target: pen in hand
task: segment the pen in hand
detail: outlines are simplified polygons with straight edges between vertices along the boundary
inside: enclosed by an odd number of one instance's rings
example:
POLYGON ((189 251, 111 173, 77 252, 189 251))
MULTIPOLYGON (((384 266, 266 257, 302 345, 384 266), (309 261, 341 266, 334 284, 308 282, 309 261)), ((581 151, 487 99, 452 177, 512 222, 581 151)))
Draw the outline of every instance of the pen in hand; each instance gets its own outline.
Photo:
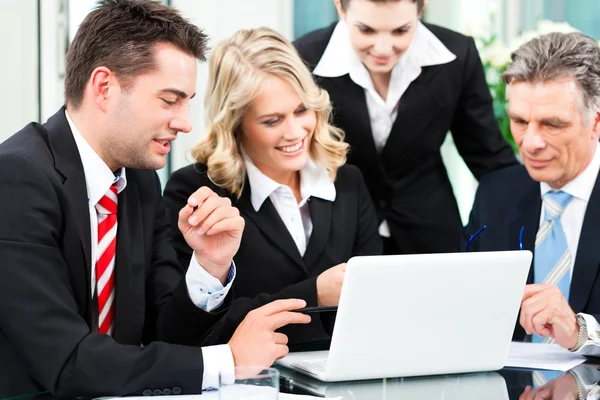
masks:
POLYGON ((336 306, 324 306, 320 307, 307 307, 300 309, 295 310, 295 312, 298 312, 308 314, 318 313, 325 312, 336 312, 338 307, 336 306))

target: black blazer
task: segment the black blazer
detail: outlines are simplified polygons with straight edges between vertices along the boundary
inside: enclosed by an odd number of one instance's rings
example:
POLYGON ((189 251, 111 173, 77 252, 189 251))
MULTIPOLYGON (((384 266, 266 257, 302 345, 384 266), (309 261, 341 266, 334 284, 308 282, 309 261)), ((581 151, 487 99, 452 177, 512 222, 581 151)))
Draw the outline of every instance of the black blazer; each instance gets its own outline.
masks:
MULTIPOLYGON (((490 171, 517 163, 512 149, 501 137, 492 108, 492 100, 485 79, 481 62, 473 40, 460 34, 438 26, 425 24, 457 58, 448 64, 424 67, 419 77, 412 82, 400 100, 397 117, 387 142, 380 155, 376 150, 370 124, 364 89, 353 82, 348 75, 334 78, 315 77, 318 83, 328 91, 333 104, 334 124, 345 131, 347 141, 351 146, 348 162, 357 166, 363 174, 380 220, 386 219, 390 226, 391 235, 397 251, 403 253, 449 252, 455 250, 458 245, 462 226, 456 201, 440 153, 440 147, 450 129, 459 152, 477 179, 490 171)), ((322 56, 335 27, 335 23, 327 28, 310 33, 295 42, 296 49, 312 71, 322 56)))
MULTIPOLYGON (((257 213, 254 209, 249 198, 251 189, 247 179, 240 199, 214 184, 207 177, 205 165, 198 163, 180 169, 173 174, 166 185, 164 196, 172 226, 176 227, 178 211, 186 204, 188 197, 200 187, 207 186, 221 196, 229 197, 245 220, 245 226, 239 250, 234 258, 238 270, 233 286, 236 297, 227 316, 223 319, 224 327, 217 341, 226 342, 237 326, 249 311, 273 300, 288 298, 300 298, 306 300, 308 306, 317 306, 316 279, 320 273, 331 267, 348 261, 351 256, 381 254, 381 241, 377 231, 377 219, 362 177, 359 171, 353 166, 344 166, 339 169, 335 183, 336 199, 331 202, 314 197, 309 200, 309 208, 313 225, 313 230, 304 257, 300 255, 293 239, 270 200, 266 199, 257 213)), ((327 335, 318 315, 313 315, 313 321, 308 325, 287 326, 281 330, 288 335, 291 344, 295 344, 327 339, 327 335)), ((173 243, 182 266, 187 267, 193 252, 178 229, 173 234, 173 243)))
POLYGON ((187 347, 165 343, 196 344, 225 311, 207 313, 195 307, 190 301, 183 273, 170 242, 171 234, 160 192, 160 184, 155 171, 127 170, 127 187, 119 195, 117 249, 115 272, 115 304, 114 337, 98 334, 96 300, 91 298, 91 254, 90 224, 85 176, 78 150, 62 108, 42 126, 33 122, 0 145, 0 257, 0 398, 47 390, 58 397, 140 394, 145 390, 181 388, 184 393, 201 392, 203 372, 202 350, 198 347, 187 347))
MULTIPOLYGON (((487 226, 486 230, 472 240, 470 251, 519 250, 519 233, 523 226, 523 249, 534 251, 535 238, 538 230, 542 205, 540 186, 538 182, 532 180, 523 166, 515 166, 488 175, 480 182, 470 220, 464 232, 462 250, 469 237, 483 226, 487 226)), ((598 239, 600 235, 600 180, 597 179, 586 210, 576 255, 571 284, 569 304, 576 313, 581 312, 590 314, 600 321, 600 277, 598 273, 600 265, 600 251, 598 251, 598 239)), ((523 340, 525 333, 517 321, 513 340, 523 340)), ((533 261, 527 283, 533 283, 533 261)))

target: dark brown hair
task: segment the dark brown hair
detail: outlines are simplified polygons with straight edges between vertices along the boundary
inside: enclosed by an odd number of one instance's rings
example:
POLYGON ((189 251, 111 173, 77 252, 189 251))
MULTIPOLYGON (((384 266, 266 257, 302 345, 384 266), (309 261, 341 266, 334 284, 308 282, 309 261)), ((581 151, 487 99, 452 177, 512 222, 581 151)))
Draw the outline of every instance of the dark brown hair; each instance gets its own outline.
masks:
MULTIPOLYGON (((417 12, 419 13, 423 10, 424 6, 425 0, 409 0, 417 4, 417 12)), ((340 0, 342 8, 345 10, 347 9, 349 4, 350 4, 351 0, 340 0)), ((401 0, 367 0, 376 3, 384 3, 392 1, 403 1, 401 0)))
POLYGON ((133 79, 141 73, 156 68, 153 50, 155 44, 168 43, 193 56, 200 61, 205 61, 207 36, 197 27, 182 17, 177 10, 157 2, 148 0, 101 0, 97 8, 88 14, 81 24, 67 53, 67 59, 65 83, 65 97, 70 106, 78 109, 83 99, 84 91, 93 70, 101 65, 109 68, 118 78, 124 89, 131 85, 133 79))

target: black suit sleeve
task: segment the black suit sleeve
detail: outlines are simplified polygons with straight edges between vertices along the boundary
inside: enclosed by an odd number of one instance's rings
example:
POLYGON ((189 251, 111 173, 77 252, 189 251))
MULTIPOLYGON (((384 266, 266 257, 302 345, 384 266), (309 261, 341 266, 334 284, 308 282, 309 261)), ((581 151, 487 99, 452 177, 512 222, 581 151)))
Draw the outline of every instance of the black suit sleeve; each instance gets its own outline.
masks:
MULTIPOLYGON (((178 261, 182 268, 187 269, 193 254, 193 251, 187 243, 178 227, 178 219, 180 210, 185 206, 190 195, 201 187, 201 174, 205 175, 205 172, 196 171, 193 166, 189 166, 173 173, 168 180, 164 190, 163 197, 166 206, 167 214, 167 219, 171 227, 172 241, 172 246, 175 250, 178 261)), ((213 190, 216 188, 209 186, 213 190)))
POLYGON ((471 171, 478 180, 487 173, 497 169, 516 164, 517 160, 511 147, 501 135, 493 112, 492 99, 485 78, 483 67, 478 53, 472 38, 468 38, 468 46, 464 69, 462 90, 457 108, 450 128, 457 148, 462 157, 471 171))
POLYGON ((294 41, 293 43, 298 53, 309 69, 312 72, 320 60, 328 44, 337 23, 337 21, 324 28, 310 32, 294 41))
MULTIPOLYGON (((6 336, 31 377, 54 395, 63 397, 137 394, 146 389, 180 386, 185 393, 200 392, 203 374, 202 349, 154 342, 144 347, 136 345, 119 345, 111 337, 93 332, 79 313, 74 297, 71 273, 63 255, 62 230, 65 222, 63 213, 68 200, 59 184, 48 177, 45 170, 30 159, 19 155, 9 154, 0 158, 0 215, 4 216, 0 229, 0 253, 2 260, 0 271, 0 323, 2 334, 6 336)), ((159 297, 158 304, 166 300, 166 291, 159 297)))
MULTIPOLYGON (((148 313, 145 320, 150 324, 156 324, 156 339, 171 343, 191 345, 201 344, 204 336, 213 325, 225 314, 232 296, 232 290, 222 305, 218 309, 208 313, 194 305, 190 298, 186 282, 184 269, 176 260, 175 252, 172 245, 172 235, 165 209, 165 204, 160 193, 160 184, 158 175, 154 173, 156 192, 155 224, 153 238, 151 268, 146 280, 146 301, 148 313)), ((151 332, 153 327, 149 326, 144 332, 151 332)), ((179 229, 175 226, 176 232, 181 235, 179 229)))
POLYGON ((355 166, 348 166, 355 176, 357 199, 358 197, 358 227, 357 234, 353 251, 353 256, 370 255, 377 255, 381 254, 383 250, 381 237, 378 232, 378 218, 362 174, 355 166))
MULTIPOLYGON (((379 224, 376 212, 362 174, 358 168, 354 166, 349 165, 345 166, 352 175, 352 179, 356 184, 355 192, 357 195, 358 204, 357 211, 357 233, 352 254, 354 256, 381 255, 383 250, 382 239, 378 232, 379 224)), ((331 336, 335 322, 336 313, 324 313, 320 315, 322 324, 326 332, 331 336)))

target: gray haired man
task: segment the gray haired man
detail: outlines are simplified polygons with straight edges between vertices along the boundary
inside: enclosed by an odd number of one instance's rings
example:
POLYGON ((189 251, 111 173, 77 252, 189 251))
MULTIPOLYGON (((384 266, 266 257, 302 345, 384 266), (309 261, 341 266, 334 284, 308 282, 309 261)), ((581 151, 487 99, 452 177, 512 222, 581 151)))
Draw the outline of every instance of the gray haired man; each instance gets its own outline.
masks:
POLYGON ((556 342, 566 348, 586 354, 600 354, 600 277, 598 273, 600 262, 599 240, 600 234, 600 154, 598 140, 600 133, 600 49, 593 39, 578 33, 553 33, 530 41, 513 53, 512 62, 502 77, 507 84, 508 111, 513 136, 518 146, 523 165, 510 167, 488 175, 480 183, 469 223, 465 229, 465 238, 486 225, 487 230, 473 240, 471 248, 483 251, 528 249, 534 252, 534 260, 522 301, 519 322, 515 328, 513 340, 523 340, 528 333, 533 341, 556 342))

